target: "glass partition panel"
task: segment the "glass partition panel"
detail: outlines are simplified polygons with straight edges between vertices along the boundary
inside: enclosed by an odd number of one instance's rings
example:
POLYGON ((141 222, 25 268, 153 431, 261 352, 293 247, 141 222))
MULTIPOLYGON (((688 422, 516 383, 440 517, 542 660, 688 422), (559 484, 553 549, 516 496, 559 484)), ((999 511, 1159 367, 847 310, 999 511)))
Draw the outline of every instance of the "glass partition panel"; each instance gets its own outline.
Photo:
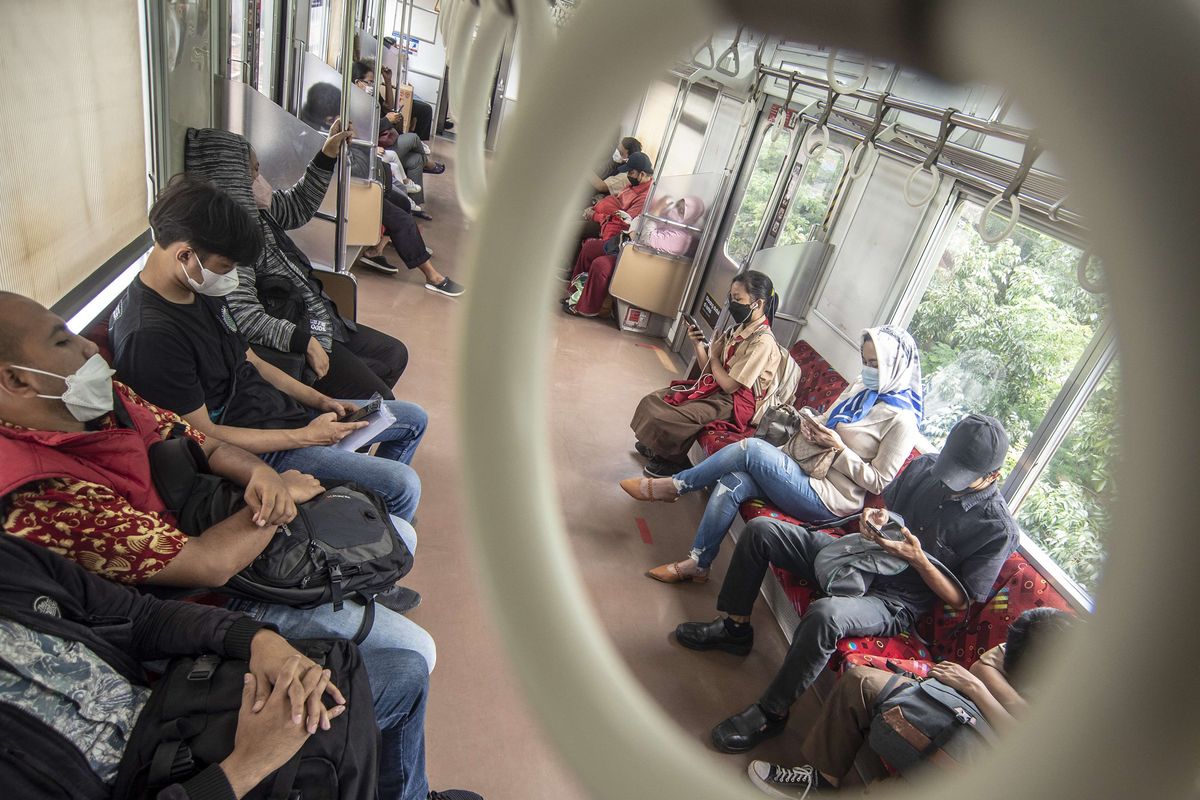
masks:
POLYGON ((646 247, 677 257, 690 257, 694 253, 695 247, 704 230, 723 180, 722 173, 705 173, 693 175, 667 177, 656 180, 639 228, 637 240, 646 247))
MULTIPOLYGON (((82 4, 28 1, 5 5, 7 13, 0 33, 0 104, 20 119, 0 129, 0 146, 6 154, 0 169, 0 289, 23 293, 49 307, 147 230, 147 167, 143 113, 142 64, 139 31, 140 3, 135 0, 97 0, 82 4), (40 74, 47 58, 47 35, 70 46, 70 73, 46 78, 40 74)), ((177 51, 185 64, 190 54, 177 51)))
POLYGON ((277 188, 285 188, 292 185, 302 177, 308 165, 326 140, 325 134, 302 122, 247 85, 236 81, 222 81, 221 88, 225 94, 226 128, 246 137, 254 148, 260 162, 260 171, 267 180, 277 188))
POLYGON ((656 165, 666 130, 678 93, 678 82, 672 79, 658 79, 653 82, 644 97, 633 135, 642 143, 643 149, 656 165))
MULTIPOLYGON (((342 76, 338 71, 311 54, 305 53, 302 63, 302 106, 300 116, 307 124, 320 128, 327 128, 331 117, 338 116, 341 103, 342 76)), ((359 88, 352 86, 350 100, 350 118, 355 130, 355 139, 373 142, 377 139, 379 107, 375 98, 359 88)))
MULTIPOLYGON (((170 174, 182 173, 184 166, 183 148, 186 131, 189 127, 204 128, 214 125, 213 76, 211 53, 209 7, 207 3, 196 3, 191 0, 166 0, 164 17, 167 82, 165 102, 169 119, 170 174)), ((160 186, 164 186, 168 176, 160 176, 160 186)))
POLYGON ((694 83, 687 95, 682 112, 669 142, 669 148, 665 156, 660 152, 660 162, 655 164, 655 173, 662 176, 688 175, 695 172, 703 149, 717 97, 717 90, 694 83))

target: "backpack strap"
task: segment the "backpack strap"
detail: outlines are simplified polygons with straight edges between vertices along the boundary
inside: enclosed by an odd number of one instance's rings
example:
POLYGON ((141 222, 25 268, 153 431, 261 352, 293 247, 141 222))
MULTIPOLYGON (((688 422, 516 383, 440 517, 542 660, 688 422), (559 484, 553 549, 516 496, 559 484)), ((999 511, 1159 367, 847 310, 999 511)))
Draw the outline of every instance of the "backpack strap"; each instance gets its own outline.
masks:
POLYGON ((271 791, 268 800, 287 800, 291 795, 297 777, 301 759, 299 750, 295 755, 276 771, 271 791))

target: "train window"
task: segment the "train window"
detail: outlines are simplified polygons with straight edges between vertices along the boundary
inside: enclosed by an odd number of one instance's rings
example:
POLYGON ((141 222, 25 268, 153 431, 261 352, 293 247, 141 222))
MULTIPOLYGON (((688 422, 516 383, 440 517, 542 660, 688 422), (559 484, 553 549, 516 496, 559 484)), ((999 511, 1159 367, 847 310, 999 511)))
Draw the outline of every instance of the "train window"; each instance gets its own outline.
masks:
POLYGON ((845 154, 833 147, 825 147, 818 160, 806 163, 784 224, 775 243, 777 248, 810 240, 828 215, 844 172, 845 154))
POLYGON ((937 261, 909 328, 921 348, 927 382, 926 417, 922 432, 939 446, 955 420, 967 412, 991 413, 1003 422, 1012 438, 1012 459, 1019 456, 1099 327, 1104 309, 1104 297, 1086 292, 1077 281, 1076 268, 1081 252, 1078 248, 1021 224, 1009 238, 993 246, 984 242, 975 229, 982 207, 970 201, 960 204, 948 242, 937 261))
POLYGON ((724 245, 725 254, 732 262, 743 264, 751 254, 779 174, 788 155, 791 139, 787 136, 772 137, 769 132, 763 137, 737 212, 724 245))
POLYGON ((1039 478, 1017 509, 1017 518, 1023 530, 1064 572, 1089 593, 1094 592, 1104 557, 1103 532, 1108 529, 1114 490, 1111 467, 1116 458, 1118 420, 1116 391, 1118 378, 1115 365, 1108 368, 1086 402, 1039 478))

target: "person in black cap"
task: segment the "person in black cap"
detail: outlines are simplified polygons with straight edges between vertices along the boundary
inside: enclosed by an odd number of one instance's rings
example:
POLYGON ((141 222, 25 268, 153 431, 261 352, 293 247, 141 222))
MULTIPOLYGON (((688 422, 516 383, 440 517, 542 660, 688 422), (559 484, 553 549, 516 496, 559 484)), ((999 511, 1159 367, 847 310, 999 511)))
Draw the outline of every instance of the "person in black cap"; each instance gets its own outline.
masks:
MULTIPOLYGON (((864 535, 910 565, 898 574, 876 576, 863 597, 822 597, 812 602, 800 621, 782 666, 757 703, 717 725, 712 732, 713 745, 722 752, 742 753, 785 730, 791 704, 818 678, 840 639, 851 636, 894 636, 907 630, 939 601, 958 611, 988 598, 1003 563, 1018 545, 1018 529, 997 486, 1009 444, 1008 436, 996 418, 972 414, 955 424, 940 454, 917 457, 884 491, 885 506, 905 519, 901 541, 882 538, 870 524, 860 526, 864 535), (954 577, 947 576, 930 557, 948 569, 954 577)), ((711 622, 687 622, 674 631, 679 644, 694 650, 720 650, 739 655, 749 654, 754 641, 749 617, 769 564, 815 582, 814 557, 833 537, 770 517, 759 517, 748 523, 736 547, 716 605, 726 615, 711 622)), ((867 509, 867 522, 882 526, 887 518, 885 509, 867 509)))
POLYGON ((626 174, 630 183, 629 187, 616 195, 605 197, 584 212, 585 221, 582 242, 573 268, 564 271, 560 277, 568 281, 588 271, 593 261, 605 255, 606 243, 628 230, 633 219, 642 213, 653 179, 653 165, 649 157, 643 152, 634 152, 628 157, 626 174))

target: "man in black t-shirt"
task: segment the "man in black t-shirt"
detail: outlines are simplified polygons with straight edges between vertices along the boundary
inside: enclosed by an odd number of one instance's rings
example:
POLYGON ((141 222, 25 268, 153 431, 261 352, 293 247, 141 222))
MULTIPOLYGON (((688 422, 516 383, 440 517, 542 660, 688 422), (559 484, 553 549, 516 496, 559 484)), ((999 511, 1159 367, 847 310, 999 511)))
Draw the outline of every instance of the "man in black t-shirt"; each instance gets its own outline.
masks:
POLYGON ((414 403, 391 400, 382 402, 395 421, 368 441, 379 444, 376 457, 333 446, 370 422, 338 422, 356 408, 356 403, 326 396, 260 359, 247 345, 222 297, 238 284, 234 258, 248 246, 232 237, 256 237, 258 228, 234 200, 207 182, 187 177, 174 181, 149 212, 155 243, 142 271, 128 289, 109 322, 117 372, 137 392, 155 405, 177 412, 198 430, 251 451, 281 472, 294 468, 328 482, 354 481, 381 494, 392 514, 411 522, 420 496, 420 480, 409 465, 427 425, 426 412, 414 403), (229 219, 244 223, 230 228, 229 219))
MULTIPOLYGON (((894 636, 907 630, 939 600, 957 611, 987 599, 1003 564, 1018 544, 1019 531, 996 484, 1010 441, 997 419, 971 414, 954 426, 940 454, 918 457, 884 491, 886 505, 905 519, 901 541, 882 538, 870 524, 860 526, 863 536, 910 565, 895 576, 876 575, 864 597, 824 596, 812 601, 799 623, 783 665, 758 702, 716 726, 711 735, 716 748, 725 752, 744 752, 785 729, 791 704, 819 677, 840 639, 849 636, 894 636)), ((718 609, 728 615, 708 623, 690 622, 679 625, 674 633, 681 645, 698 650, 718 649, 744 656, 753 646, 753 631, 748 620, 767 568, 772 564, 816 583, 814 565, 817 553, 835 538, 766 516, 750 521, 736 547, 718 599, 718 609)), ((869 508, 863 515, 878 528, 887 521, 886 510, 869 508)))

